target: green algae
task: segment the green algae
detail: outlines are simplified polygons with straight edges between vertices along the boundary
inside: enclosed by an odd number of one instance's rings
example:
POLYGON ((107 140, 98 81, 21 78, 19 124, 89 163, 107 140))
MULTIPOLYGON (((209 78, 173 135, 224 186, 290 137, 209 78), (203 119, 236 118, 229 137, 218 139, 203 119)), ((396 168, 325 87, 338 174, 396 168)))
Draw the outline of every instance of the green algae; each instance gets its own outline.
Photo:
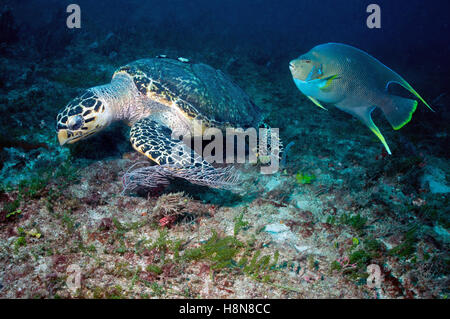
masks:
POLYGON ((206 260, 210 262, 212 269, 222 269, 236 264, 235 257, 241 250, 240 248, 244 247, 244 244, 234 237, 230 236, 220 237, 214 229, 212 236, 202 245, 198 248, 189 249, 185 251, 183 256, 186 261, 199 260, 206 260))
POLYGON ((244 221, 243 218, 244 214, 247 212, 247 208, 245 207, 243 212, 242 212, 237 216, 235 217, 234 222, 235 220, 234 231, 234 236, 236 236, 239 232, 239 231, 248 227, 249 223, 248 221, 244 221))
POLYGON ((417 236, 418 226, 416 225, 411 225, 408 230, 404 235, 404 239, 402 243, 395 247, 391 249, 388 253, 392 256, 396 256, 400 258, 408 258, 412 256, 416 251, 417 236))
POLYGON ((295 175, 295 176, 297 183, 302 184, 311 184, 316 178, 317 177, 313 174, 310 175, 305 173, 299 172, 295 175))

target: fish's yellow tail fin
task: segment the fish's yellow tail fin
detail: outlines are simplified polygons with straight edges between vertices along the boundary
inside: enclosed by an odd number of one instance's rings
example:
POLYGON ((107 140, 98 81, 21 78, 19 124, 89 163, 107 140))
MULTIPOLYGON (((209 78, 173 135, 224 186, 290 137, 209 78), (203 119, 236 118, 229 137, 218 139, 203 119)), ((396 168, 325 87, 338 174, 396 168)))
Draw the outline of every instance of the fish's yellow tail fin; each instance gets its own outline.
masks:
POLYGON ((389 95, 388 98, 378 105, 382 110, 385 116, 391 125, 395 130, 398 130, 408 123, 411 119, 413 114, 417 108, 418 102, 415 100, 400 97, 392 95, 389 95))

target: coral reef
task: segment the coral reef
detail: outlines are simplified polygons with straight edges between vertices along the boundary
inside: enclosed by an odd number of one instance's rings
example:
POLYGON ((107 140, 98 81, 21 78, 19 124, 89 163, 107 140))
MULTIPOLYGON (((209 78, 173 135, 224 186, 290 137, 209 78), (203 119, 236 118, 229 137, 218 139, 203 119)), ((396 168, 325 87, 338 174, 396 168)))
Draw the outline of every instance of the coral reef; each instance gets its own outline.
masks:
MULTIPOLYGON (((356 120, 337 110, 322 112, 300 95, 293 84, 287 68, 290 52, 274 54, 246 45, 229 47, 219 38, 211 39, 207 30, 200 30, 202 37, 185 42, 175 20, 170 28, 147 28, 148 32, 123 27, 98 33, 46 32, 60 22, 51 14, 42 33, 29 32, 26 43, 17 40, 14 30, 20 30, 8 10, 0 14, 0 27, 9 29, 7 39, 1 32, 0 86, 0 298, 447 298, 449 293, 449 208, 448 113, 443 112, 441 122, 419 112, 421 121, 413 121, 400 131, 394 133, 384 122, 379 126, 396 152, 389 157, 372 135, 356 120), (287 142, 280 171, 271 175, 262 175, 258 165, 244 164, 235 167, 239 174, 240 191, 219 190, 162 177, 160 187, 151 191, 122 192, 124 180, 127 190, 134 190, 128 170, 145 159, 130 148, 127 125, 115 125, 84 142, 61 148, 54 134, 55 115, 62 106, 85 88, 108 82, 117 67, 141 57, 152 57, 159 54, 180 56, 210 64, 227 72, 264 111, 269 126, 280 128, 280 137, 287 142), (381 284, 376 287, 367 284, 373 264, 380 268, 381 284), (80 286, 72 287, 71 280, 73 272, 81 274, 80 286)), ((435 107, 439 112, 450 102, 449 95, 441 95, 435 107)), ((438 83, 437 79, 427 78, 422 83, 438 83)), ((158 173, 154 167, 146 164, 145 169, 158 173)), ((156 182, 137 178, 134 182, 156 182)), ((189 31, 196 27, 184 24, 189 31)))

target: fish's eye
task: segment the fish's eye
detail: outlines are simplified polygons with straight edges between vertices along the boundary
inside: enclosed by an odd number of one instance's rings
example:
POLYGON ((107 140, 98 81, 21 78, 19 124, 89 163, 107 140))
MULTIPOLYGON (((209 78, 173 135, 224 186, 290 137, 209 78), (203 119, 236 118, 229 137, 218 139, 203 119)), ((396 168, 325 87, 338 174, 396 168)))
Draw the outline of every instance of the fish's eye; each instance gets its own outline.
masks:
POLYGON ((304 60, 304 62, 308 64, 311 63, 311 60, 304 60))
POLYGON ((83 124, 83 117, 79 115, 77 115, 71 120, 68 126, 70 130, 76 130, 80 128, 83 124))

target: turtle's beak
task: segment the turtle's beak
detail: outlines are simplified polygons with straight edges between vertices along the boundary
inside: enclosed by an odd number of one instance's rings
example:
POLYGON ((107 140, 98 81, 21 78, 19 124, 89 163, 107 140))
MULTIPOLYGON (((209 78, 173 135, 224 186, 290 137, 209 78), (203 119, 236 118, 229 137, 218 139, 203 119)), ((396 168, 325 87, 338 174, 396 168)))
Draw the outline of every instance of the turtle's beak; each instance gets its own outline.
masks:
POLYGON ((62 146, 66 144, 70 144, 74 143, 91 136, 92 135, 97 132, 101 130, 99 129, 95 129, 91 131, 86 133, 79 131, 72 131, 64 129, 60 129, 57 134, 60 145, 62 146))
POLYGON ((58 133, 58 139, 61 146, 62 146, 67 143, 68 139, 68 135, 66 130, 59 130, 58 133))

